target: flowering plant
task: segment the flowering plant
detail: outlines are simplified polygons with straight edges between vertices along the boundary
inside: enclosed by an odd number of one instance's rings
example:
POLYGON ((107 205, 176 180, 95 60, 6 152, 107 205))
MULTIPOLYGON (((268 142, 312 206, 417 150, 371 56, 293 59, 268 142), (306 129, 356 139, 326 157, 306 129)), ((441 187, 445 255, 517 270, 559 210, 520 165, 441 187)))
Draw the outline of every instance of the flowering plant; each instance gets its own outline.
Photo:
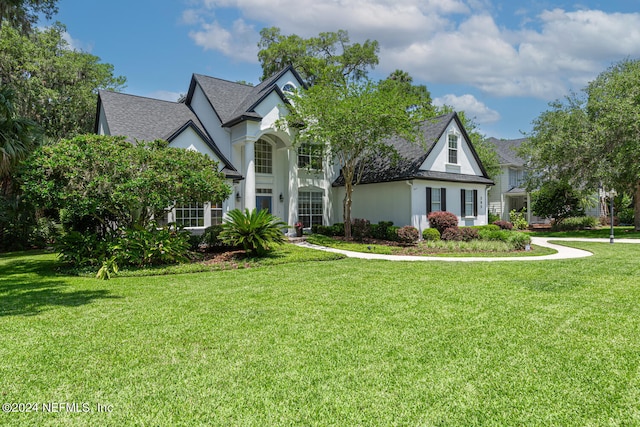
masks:
POLYGON ((295 224, 295 228, 300 229, 302 229, 304 226, 302 222, 298 222, 295 224))

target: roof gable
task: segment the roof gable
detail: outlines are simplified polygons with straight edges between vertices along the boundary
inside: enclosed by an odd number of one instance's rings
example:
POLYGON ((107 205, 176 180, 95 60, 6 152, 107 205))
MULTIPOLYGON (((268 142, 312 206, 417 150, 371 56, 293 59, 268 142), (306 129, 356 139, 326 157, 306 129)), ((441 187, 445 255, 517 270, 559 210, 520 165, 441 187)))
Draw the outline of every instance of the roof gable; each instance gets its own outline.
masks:
POLYGON ((492 137, 487 140, 495 145, 497 154, 502 165, 523 166, 525 165, 525 161, 518 155, 517 151, 521 146, 523 142, 527 141, 526 138, 507 140, 494 138, 492 137))

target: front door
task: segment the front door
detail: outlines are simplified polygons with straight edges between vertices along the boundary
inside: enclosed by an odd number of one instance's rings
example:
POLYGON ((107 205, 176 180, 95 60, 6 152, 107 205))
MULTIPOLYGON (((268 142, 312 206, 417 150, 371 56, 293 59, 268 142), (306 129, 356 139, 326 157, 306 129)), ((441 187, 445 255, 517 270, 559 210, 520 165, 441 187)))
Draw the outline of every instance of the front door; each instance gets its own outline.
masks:
POLYGON ((272 196, 270 195, 257 195, 256 198, 256 204, 257 210, 266 210, 270 213, 272 213, 272 196))

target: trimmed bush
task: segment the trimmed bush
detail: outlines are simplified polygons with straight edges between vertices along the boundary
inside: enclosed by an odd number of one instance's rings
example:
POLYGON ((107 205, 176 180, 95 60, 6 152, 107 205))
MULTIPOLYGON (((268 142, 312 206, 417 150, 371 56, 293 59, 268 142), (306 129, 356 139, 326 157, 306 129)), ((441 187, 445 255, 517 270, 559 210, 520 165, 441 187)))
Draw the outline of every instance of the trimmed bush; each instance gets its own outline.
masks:
POLYGON ((598 227, 600 221, 594 217, 585 216, 583 217, 573 217, 567 218, 558 223, 554 223, 551 228, 555 231, 568 231, 579 230, 598 227))
POLYGON ((225 246, 219 236, 223 229, 222 225, 213 225, 206 228, 202 236, 202 243, 206 244, 210 248, 214 247, 225 246))
POLYGON ((398 240, 398 230, 401 228, 397 226, 391 226, 387 228, 387 233, 386 238, 387 240, 397 242, 398 240))
POLYGON ((498 227, 498 230, 479 230, 479 237, 481 240, 492 241, 498 241, 507 242, 511 233, 510 231, 506 230, 500 230, 498 227))
POLYGON ((440 232, 437 229, 433 228, 426 228, 428 229, 424 229, 422 234, 423 240, 428 241, 437 241, 441 240, 440 232))
POLYGON ((355 218, 352 223, 352 235, 355 240, 361 241, 365 238, 370 236, 370 221, 365 219, 359 218, 355 218))
POLYGON ((403 226, 397 231, 398 241, 401 243, 409 245, 414 244, 419 240, 420 234, 418 229, 412 226, 403 226))
POLYGON ((450 228, 458 227, 458 217, 454 214, 450 212, 446 211, 436 211, 432 212, 428 215, 428 219, 430 227, 438 230, 442 235, 444 231, 450 228))
POLYGON ((477 229, 470 227, 460 227, 459 229, 461 233, 462 240, 466 242, 473 240, 479 239, 479 233, 477 229))
POLYGON ((479 232, 485 230, 493 231, 497 231, 501 229, 500 228, 498 225, 492 224, 486 224, 488 225, 472 226, 468 227, 471 228, 478 230, 479 232))
POLYGON ((492 223, 494 224, 501 228, 499 229, 506 230, 512 230, 513 228, 513 224, 510 222, 502 220, 492 223))
POLYGON ((525 250, 526 246, 531 244, 531 238, 528 234, 519 232, 511 232, 508 239, 507 243, 512 245, 515 250, 525 250))
POLYGON ((445 230, 444 231, 441 235, 441 239, 445 241, 462 241, 463 239, 463 233, 461 229, 457 227, 452 227, 445 230))
POLYGON ((387 238, 388 227, 394 226, 392 221, 381 221, 377 224, 372 224, 370 227, 370 233, 372 238, 383 240, 387 238))

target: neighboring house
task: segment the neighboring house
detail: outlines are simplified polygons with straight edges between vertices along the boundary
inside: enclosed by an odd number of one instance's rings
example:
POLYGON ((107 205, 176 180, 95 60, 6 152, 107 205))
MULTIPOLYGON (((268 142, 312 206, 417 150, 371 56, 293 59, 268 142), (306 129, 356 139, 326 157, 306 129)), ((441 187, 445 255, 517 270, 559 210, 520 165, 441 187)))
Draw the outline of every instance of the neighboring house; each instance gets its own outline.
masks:
MULTIPOLYGON (((300 220, 307 228, 315 224, 328 225, 342 221, 342 204, 344 189, 338 169, 330 160, 318 157, 308 145, 294 147, 289 133, 277 129, 277 120, 287 113, 287 94, 305 85, 292 67, 288 67, 255 87, 197 74, 193 74, 185 102, 172 102, 106 91, 99 92, 95 131, 99 134, 126 136, 130 141, 164 139, 174 147, 196 150, 218 161, 220 168, 233 188, 233 195, 221 204, 195 204, 175 207, 167 219, 197 232, 212 224, 220 223, 225 213, 233 208, 266 209, 292 226, 300 220)), ((372 163, 354 192, 352 218, 366 218, 373 222, 392 221, 397 225, 413 225, 421 230, 428 227, 427 216, 429 211, 448 210, 459 216, 461 225, 487 224, 488 189, 493 183, 488 177, 457 115, 452 113, 426 122, 423 128, 424 145, 411 144, 400 139, 391 140, 402 158, 396 164, 382 158, 372 163)))
MULTIPOLYGON (((495 145, 501 168, 501 174, 495 180, 495 186, 489 191, 489 212, 497 215, 503 220, 509 221, 509 214, 512 210, 521 211, 526 209, 528 223, 533 224, 548 223, 550 219, 534 216, 531 211, 531 194, 524 188, 527 175, 527 171, 524 160, 518 154, 518 150, 526 138, 509 140, 491 138, 487 139, 495 145)), ((601 215, 600 206, 586 209, 586 215, 598 217, 601 215)))

